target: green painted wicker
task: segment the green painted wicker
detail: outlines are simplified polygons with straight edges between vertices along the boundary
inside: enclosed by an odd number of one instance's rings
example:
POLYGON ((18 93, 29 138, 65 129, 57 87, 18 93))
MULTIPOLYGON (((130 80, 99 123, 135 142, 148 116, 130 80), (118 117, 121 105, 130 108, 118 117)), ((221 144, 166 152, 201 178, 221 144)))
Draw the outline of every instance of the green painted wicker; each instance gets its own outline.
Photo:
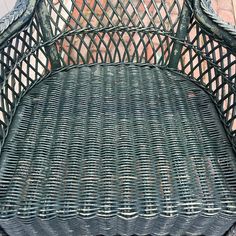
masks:
POLYGON ((0 136, 1 146, 0 169, 0 227, 10 236, 118 235, 176 235, 235 236, 236 208, 236 96, 235 86, 236 66, 236 31, 233 27, 222 22, 214 13, 208 0, 183 1, 135 0, 67 0, 54 1, 50 0, 18 0, 15 9, 0 21, 0 136))

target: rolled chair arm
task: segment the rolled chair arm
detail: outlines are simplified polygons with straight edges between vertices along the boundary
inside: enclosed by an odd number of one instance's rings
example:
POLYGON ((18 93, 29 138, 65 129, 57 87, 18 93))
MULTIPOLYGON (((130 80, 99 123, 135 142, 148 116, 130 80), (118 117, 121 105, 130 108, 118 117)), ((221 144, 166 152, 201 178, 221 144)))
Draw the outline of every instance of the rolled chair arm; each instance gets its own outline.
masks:
POLYGON ((17 0, 17 1, 13 9, 7 14, 2 18, 0 20, 0 45, 1 45, 8 39, 17 32, 29 22, 32 17, 35 7, 37 0, 17 0))
POLYGON ((223 21, 216 13, 212 7, 211 2, 211 0, 194 0, 193 3, 193 11, 196 19, 202 27, 219 40, 223 40, 225 44, 235 52, 236 52, 236 27, 235 27, 230 24, 223 21))

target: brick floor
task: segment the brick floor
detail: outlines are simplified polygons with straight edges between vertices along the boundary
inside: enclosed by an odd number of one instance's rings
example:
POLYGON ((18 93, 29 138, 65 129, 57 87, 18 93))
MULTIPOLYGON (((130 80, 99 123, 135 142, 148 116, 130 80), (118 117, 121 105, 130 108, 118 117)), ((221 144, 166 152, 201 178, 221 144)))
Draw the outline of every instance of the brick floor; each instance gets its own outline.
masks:
POLYGON ((213 7, 218 15, 225 21, 233 25, 236 25, 236 1, 234 0, 212 0, 213 4, 212 2, 213 7))

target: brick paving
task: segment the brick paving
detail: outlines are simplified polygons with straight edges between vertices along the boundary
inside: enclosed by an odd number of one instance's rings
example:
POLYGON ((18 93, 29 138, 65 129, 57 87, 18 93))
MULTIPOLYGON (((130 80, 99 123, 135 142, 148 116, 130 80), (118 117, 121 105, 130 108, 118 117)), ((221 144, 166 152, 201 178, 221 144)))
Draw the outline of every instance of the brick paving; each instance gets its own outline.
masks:
POLYGON ((233 25, 236 25, 236 1, 234 0, 212 0, 212 4, 214 9, 219 16, 225 21, 233 25))

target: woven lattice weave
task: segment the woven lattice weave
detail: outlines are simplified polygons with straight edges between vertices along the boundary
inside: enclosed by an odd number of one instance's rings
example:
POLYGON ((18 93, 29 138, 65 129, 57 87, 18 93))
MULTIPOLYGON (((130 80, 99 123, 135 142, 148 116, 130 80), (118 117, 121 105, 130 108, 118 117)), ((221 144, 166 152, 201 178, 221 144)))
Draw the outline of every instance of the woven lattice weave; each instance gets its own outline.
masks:
POLYGON ((42 0, 18 0, 13 11, 0 20, 0 235, 2 230, 10 236, 108 235, 162 235, 184 236, 189 235, 222 236, 227 230, 227 236, 234 236, 236 227, 235 219, 236 201, 236 158, 236 49, 235 28, 224 23, 216 14, 210 4, 210 0, 42 0))
POLYGON ((219 121, 215 118, 217 113, 209 96, 195 84, 172 72, 157 68, 143 67, 132 65, 118 65, 116 66, 85 66, 64 72, 43 81, 25 95, 18 107, 5 144, 3 148, 0 180, 2 184, 0 214, 4 226, 11 235, 34 235, 37 231, 42 235, 113 235, 117 233, 124 235, 138 234, 143 235, 150 233, 160 235, 167 233, 177 236, 187 232, 199 235, 222 235, 232 224, 236 218, 235 197, 235 187, 236 169, 232 149, 219 121))

